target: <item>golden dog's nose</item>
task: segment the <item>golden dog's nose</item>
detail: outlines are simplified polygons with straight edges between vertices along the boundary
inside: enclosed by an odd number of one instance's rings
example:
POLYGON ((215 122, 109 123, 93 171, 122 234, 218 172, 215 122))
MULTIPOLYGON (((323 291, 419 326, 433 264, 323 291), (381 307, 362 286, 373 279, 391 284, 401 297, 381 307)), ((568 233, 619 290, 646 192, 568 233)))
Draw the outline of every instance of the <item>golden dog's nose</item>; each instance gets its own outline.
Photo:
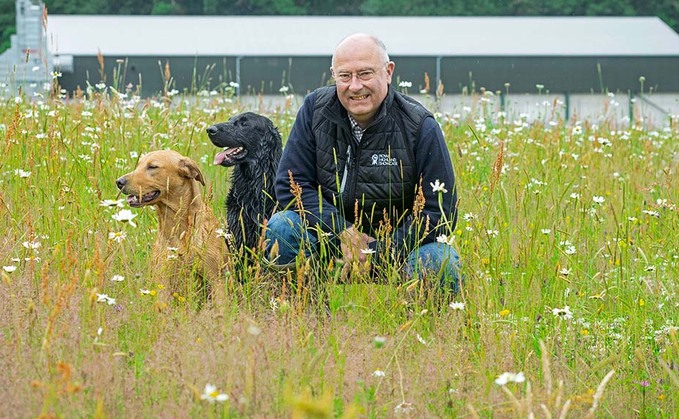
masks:
POLYGON ((122 190, 122 188, 126 185, 127 181, 126 176, 125 178, 124 176, 117 179, 116 182, 117 187, 122 190))

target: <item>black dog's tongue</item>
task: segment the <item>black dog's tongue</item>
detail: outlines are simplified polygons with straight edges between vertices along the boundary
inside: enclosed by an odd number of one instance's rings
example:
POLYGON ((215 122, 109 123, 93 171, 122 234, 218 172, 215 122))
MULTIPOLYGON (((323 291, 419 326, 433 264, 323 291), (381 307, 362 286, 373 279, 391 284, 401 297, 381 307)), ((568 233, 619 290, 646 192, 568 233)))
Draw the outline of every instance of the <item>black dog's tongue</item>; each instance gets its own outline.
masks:
POLYGON ((214 159, 214 165, 221 165, 227 158, 230 155, 237 151, 237 147, 232 147, 234 148, 228 148, 217 154, 214 159))

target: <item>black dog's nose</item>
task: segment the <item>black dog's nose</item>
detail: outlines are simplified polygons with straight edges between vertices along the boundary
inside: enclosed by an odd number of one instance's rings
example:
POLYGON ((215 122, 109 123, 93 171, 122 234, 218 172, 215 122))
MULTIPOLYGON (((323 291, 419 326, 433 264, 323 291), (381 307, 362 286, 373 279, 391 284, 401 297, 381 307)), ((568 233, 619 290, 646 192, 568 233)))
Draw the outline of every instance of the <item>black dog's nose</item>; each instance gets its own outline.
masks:
POLYGON ((210 135, 215 135, 218 133, 218 129, 217 126, 214 125, 207 128, 207 133, 210 135))
POLYGON ((127 181, 125 177, 121 177, 116 180, 116 184, 119 189, 121 189, 126 185, 127 181))

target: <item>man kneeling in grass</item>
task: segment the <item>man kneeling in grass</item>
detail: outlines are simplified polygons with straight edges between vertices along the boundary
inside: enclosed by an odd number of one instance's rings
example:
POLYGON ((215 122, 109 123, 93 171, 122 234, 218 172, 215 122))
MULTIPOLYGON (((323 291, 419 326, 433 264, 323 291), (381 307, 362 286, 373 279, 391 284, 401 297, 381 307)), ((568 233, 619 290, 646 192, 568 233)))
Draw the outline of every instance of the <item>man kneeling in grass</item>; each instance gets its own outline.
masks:
POLYGON ((423 271, 437 273, 441 284, 455 291, 459 288, 459 256, 449 242, 457 220, 457 195, 453 168, 440 126, 429 111, 413 99, 396 91, 391 83, 395 65, 389 58, 384 44, 373 35, 353 34, 341 41, 334 51, 331 71, 336 84, 318 89, 308 95, 298 113, 282 156, 276 178, 276 196, 283 210, 274 214, 269 221, 266 235, 267 251, 276 267, 293 265, 298 254, 310 255, 329 242, 331 253, 354 266, 365 266, 368 261, 383 263, 402 263, 406 274, 421 276, 423 271))

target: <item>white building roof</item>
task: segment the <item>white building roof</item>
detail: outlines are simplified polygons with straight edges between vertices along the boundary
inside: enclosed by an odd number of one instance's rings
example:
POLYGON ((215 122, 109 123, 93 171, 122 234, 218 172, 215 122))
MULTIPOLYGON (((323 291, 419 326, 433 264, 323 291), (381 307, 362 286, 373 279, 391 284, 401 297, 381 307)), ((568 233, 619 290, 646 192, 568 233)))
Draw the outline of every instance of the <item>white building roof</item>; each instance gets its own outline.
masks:
POLYGON ((48 39, 53 54, 68 55, 96 55, 98 51, 107 56, 330 56, 336 44, 347 35, 356 32, 366 32, 376 35, 384 41, 390 54, 398 56, 679 56, 679 35, 657 17, 387 17, 309 16, 117 16, 49 15, 48 20, 48 39))

